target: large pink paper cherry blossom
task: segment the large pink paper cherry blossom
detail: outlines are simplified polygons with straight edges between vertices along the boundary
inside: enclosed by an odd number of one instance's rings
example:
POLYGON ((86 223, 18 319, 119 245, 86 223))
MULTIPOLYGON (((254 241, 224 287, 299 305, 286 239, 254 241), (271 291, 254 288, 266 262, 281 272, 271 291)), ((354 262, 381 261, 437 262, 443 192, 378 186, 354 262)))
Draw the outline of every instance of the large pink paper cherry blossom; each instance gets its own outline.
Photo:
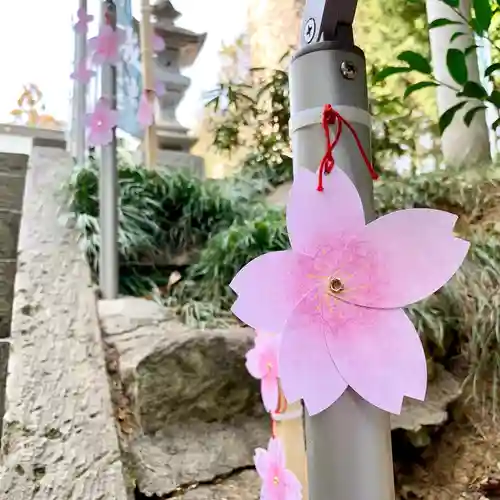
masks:
POLYGON ((261 334, 256 336, 254 347, 247 352, 246 357, 246 366, 249 373, 255 378, 261 380, 261 394, 264 405, 267 411, 272 413, 278 409, 279 399, 278 370, 278 359, 279 337, 269 335, 261 334))
POLYGON ((88 43, 90 51, 92 52, 92 59, 95 64, 105 64, 103 63, 115 64, 119 62, 120 58, 120 47, 124 40, 124 34, 123 30, 119 29, 114 30, 110 25, 105 24, 101 27, 97 36, 90 39, 88 43))
POLYGON ((262 500, 302 500, 302 485, 294 474, 286 468, 284 449, 279 439, 271 438, 269 442, 267 450, 261 448, 255 449, 254 461, 257 472, 261 479, 262 484, 260 498, 262 500))
POLYGON ((235 277, 230 286, 239 295, 232 309, 236 316, 256 330, 281 332, 279 356, 279 376, 284 395, 290 403, 302 399, 311 415, 319 413, 335 402, 349 386, 370 403, 391 413, 400 413, 404 396, 422 400, 425 396, 427 379, 425 355, 418 335, 402 308, 423 299, 440 288, 454 275, 466 256, 470 244, 452 235, 457 216, 446 212, 429 209, 410 209, 393 212, 366 225, 361 201, 354 185, 342 170, 337 167, 325 179, 325 191, 316 191, 317 175, 305 169, 297 169, 287 208, 287 226, 292 250, 267 253, 251 261, 235 277))
POLYGON ((97 102, 94 111, 86 116, 86 125, 88 128, 88 139, 90 144, 94 146, 103 146, 109 144, 112 140, 112 129, 117 126, 118 120, 118 111, 111 109, 109 101, 105 98, 100 98, 97 102))

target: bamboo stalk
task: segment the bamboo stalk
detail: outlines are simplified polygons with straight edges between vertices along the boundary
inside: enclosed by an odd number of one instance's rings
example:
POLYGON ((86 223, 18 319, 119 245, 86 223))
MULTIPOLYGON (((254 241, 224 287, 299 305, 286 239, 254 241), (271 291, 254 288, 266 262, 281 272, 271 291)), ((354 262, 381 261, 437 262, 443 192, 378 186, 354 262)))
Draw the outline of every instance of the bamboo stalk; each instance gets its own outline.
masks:
MULTIPOLYGON (((153 29, 151 21, 151 8, 149 0, 141 0, 141 11, 142 17, 140 25, 141 56, 143 85, 143 89, 150 104, 154 106, 155 96, 155 82, 153 58, 153 29)), ((157 164, 158 147, 156 123, 153 119, 153 123, 144 131, 144 137, 142 146, 145 157, 145 163, 148 168, 155 168, 157 164)))

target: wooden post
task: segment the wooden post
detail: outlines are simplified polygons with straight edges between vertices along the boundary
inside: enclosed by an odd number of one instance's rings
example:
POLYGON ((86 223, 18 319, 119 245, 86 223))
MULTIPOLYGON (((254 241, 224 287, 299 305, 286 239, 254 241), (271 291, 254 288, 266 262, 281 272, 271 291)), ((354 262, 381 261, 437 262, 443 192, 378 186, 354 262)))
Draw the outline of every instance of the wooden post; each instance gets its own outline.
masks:
MULTIPOLYGON (((140 25, 141 61, 142 65, 143 89, 151 105, 154 105, 155 97, 155 80, 153 60, 153 29, 151 21, 151 9, 149 0, 141 0, 141 11, 142 17, 140 25)), ((145 165, 149 168, 155 168, 157 163, 157 151, 158 149, 156 125, 154 121, 144 132, 143 144, 142 145, 145 161, 145 165)))
POLYGON ((281 442, 285 451, 286 463, 286 467, 293 472, 302 485, 302 500, 308 500, 309 496, 308 489, 307 464, 303 418, 303 411, 302 402, 298 402, 288 405, 285 400, 282 394, 280 394, 280 407, 284 410, 272 415, 275 422, 275 435, 281 442))

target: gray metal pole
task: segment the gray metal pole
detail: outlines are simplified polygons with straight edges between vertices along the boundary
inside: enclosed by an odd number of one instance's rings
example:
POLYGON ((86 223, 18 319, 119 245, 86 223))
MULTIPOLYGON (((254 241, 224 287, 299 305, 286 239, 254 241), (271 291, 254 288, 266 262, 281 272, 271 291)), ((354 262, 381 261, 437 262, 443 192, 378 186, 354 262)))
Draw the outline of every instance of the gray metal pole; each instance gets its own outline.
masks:
MULTIPOLYGON (((354 391, 348 389, 341 398, 326 410, 312 417, 306 414, 306 441, 310 500, 394 500, 394 486, 390 425, 389 414, 376 408, 360 398, 354 391)), ((366 119, 368 107, 365 61, 363 52, 352 43, 352 34, 343 40, 335 41, 323 41, 302 47, 294 57, 290 70, 290 86, 293 164, 317 169, 325 150, 325 139, 320 123, 320 110, 326 104, 330 104, 352 124, 367 154, 371 156, 369 123, 366 119), (318 116, 308 121, 302 118, 306 116, 318 116)), ((373 205, 373 187, 371 178, 357 146, 349 131, 344 127, 340 141, 335 150, 336 168, 342 168, 349 176, 356 186, 362 199, 367 220, 372 220, 375 216, 373 205)), ((309 29, 306 39, 319 27, 316 22, 305 19, 304 29, 309 29)), ((344 6, 348 3, 356 3, 351 0, 342 0, 344 6)))
MULTIPOLYGON (((76 149, 75 153, 77 164, 81 166, 85 164, 86 160, 86 141, 85 118, 87 110, 86 106, 87 100, 87 84, 80 81, 76 81, 75 89, 76 93, 75 97, 76 101, 76 116, 73 117, 73 123, 75 127, 75 141, 76 149)), ((87 33, 76 33, 76 50, 75 71, 82 60, 85 61, 87 57, 87 33)), ((79 0, 79 8, 87 12, 87 0, 79 0)))
MULTIPOLYGON (((100 288, 103 298, 112 299, 118 296, 118 190, 117 157, 117 151, 116 130, 113 130, 113 141, 108 145, 101 147, 100 154, 99 198, 101 239, 99 268, 99 276, 100 288)), ((113 109, 116 109, 116 66, 107 63, 102 66, 101 81, 101 96, 108 99, 113 109)), ((116 8, 113 0, 105 0, 102 5, 102 22, 106 22, 107 17, 112 27, 116 29, 116 8)))

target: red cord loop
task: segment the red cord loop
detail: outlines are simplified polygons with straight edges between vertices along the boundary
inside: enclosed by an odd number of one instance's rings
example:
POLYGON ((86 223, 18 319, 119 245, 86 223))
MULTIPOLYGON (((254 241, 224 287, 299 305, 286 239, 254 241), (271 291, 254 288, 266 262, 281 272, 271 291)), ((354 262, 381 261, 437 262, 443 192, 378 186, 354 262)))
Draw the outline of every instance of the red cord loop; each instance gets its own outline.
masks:
POLYGON ((373 180, 378 179, 378 175, 375 171, 367 155, 355 130, 350 123, 328 104, 324 106, 322 118, 322 126, 325 134, 326 142, 326 150, 320 164, 317 191, 324 191, 323 182, 323 176, 331 173, 335 165, 335 161, 333 156, 333 152, 339 141, 344 125, 349 129, 356 143, 362 157, 373 180), (336 132, 333 141, 331 141, 329 125, 336 125, 336 132))

